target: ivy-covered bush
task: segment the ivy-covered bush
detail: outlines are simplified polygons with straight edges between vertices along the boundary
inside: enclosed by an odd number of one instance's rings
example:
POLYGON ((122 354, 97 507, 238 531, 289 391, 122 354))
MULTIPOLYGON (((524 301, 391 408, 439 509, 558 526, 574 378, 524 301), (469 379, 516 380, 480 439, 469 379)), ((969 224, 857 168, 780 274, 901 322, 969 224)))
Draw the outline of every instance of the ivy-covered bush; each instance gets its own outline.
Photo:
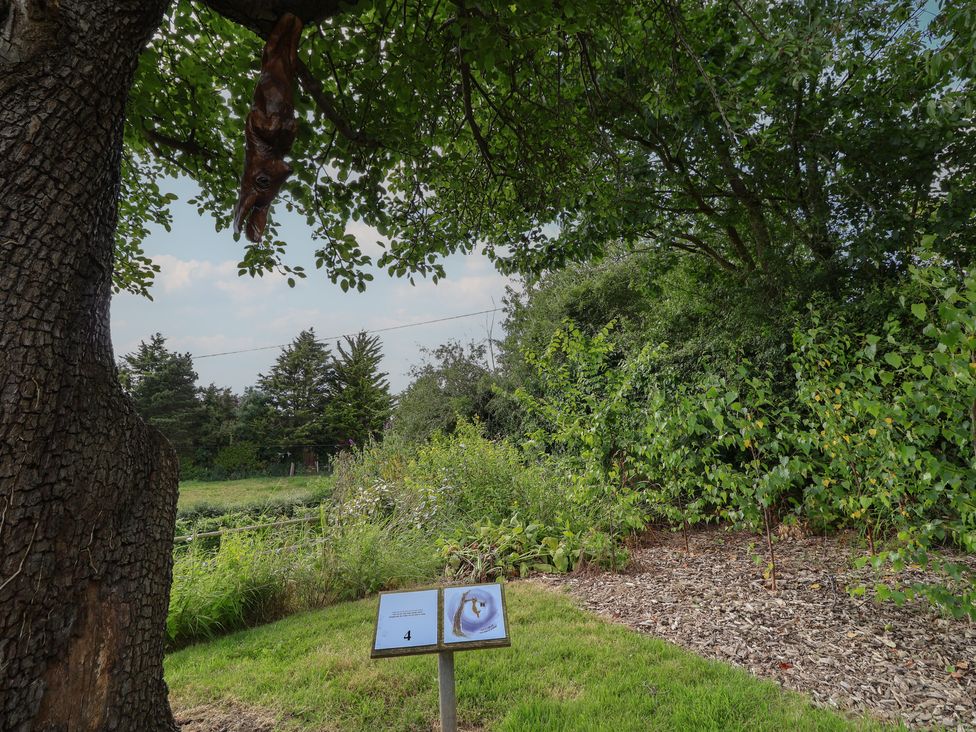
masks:
MULTIPOLYGON (((951 611, 976 616, 975 580, 962 564, 947 559, 947 550, 976 551, 976 277, 957 278, 935 266, 917 270, 899 312, 892 312, 879 334, 857 333, 843 318, 827 318, 813 311, 795 333, 789 362, 795 381, 786 383, 744 361, 731 373, 707 373, 690 383, 672 383, 657 366, 660 345, 628 358, 614 346, 612 324, 589 337, 567 322, 542 353, 525 356, 536 372, 534 393, 516 392, 531 421, 526 443, 540 452, 556 456, 567 469, 574 515, 587 517, 587 525, 619 538, 653 520, 680 530, 700 521, 719 520, 764 532, 769 556, 769 574, 775 587, 775 524, 785 520, 806 522, 821 529, 852 528, 864 537, 867 552, 863 561, 899 570, 910 564, 939 570, 946 580, 939 586, 875 587, 878 597, 900 600, 920 594, 951 611)), ((479 540, 468 546, 471 554, 509 571, 479 540)), ((536 556, 513 565, 536 562, 536 556)))

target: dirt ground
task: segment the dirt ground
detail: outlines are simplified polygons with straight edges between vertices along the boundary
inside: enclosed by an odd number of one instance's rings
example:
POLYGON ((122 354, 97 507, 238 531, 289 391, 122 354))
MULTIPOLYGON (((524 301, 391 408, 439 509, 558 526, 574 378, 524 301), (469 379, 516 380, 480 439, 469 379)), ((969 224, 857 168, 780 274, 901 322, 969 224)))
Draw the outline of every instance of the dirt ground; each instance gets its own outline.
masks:
POLYGON ((260 709, 229 702, 222 702, 202 705, 182 710, 177 709, 174 714, 182 732, 274 732, 276 721, 273 715, 260 709))

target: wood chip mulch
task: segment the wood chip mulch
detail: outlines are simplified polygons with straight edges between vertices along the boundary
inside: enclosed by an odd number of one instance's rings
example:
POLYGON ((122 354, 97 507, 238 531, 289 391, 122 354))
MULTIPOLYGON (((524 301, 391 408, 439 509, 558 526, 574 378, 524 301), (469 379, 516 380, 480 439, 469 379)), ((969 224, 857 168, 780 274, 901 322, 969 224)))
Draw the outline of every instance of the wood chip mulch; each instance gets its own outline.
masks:
MULTIPOLYGON (((633 551, 631 566, 623 573, 539 577, 535 582, 564 587, 587 609, 705 656, 743 667, 758 676, 774 679, 785 687, 810 695, 816 704, 901 721, 914 728, 942 727, 976 731, 976 622, 942 617, 920 600, 900 606, 849 595, 844 588, 882 580, 870 569, 853 570, 852 558, 863 553, 852 536, 784 539, 776 543, 778 591, 768 589, 764 543, 754 535, 711 529, 691 532, 689 553, 682 537, 667 533, 655 534, 651 543, 633 551)), ((905 581, 926 580, 923 572, 914 569, 898 576, 905 581)))

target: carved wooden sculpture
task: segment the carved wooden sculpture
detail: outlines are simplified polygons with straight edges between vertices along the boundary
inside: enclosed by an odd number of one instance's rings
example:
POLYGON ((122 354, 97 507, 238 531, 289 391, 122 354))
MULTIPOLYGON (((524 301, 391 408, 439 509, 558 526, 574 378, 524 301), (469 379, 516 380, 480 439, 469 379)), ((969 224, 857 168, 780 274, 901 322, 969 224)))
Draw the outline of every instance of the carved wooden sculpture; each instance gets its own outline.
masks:
POLYGON ((293 97, 293 86, 297 64, 297 47, 303 24, 299 18, 291 14, 284 14, 278 20, 268 38, 262 55, 262 67, 245 127, 246 144, 245 163, 238 202, 234 210, 234 229, 237 234, 245 227, 246 238, 253 242, 259 242, 263 235, 270 207, 280 188, 292 172, 290 165, 284 159, 294 141, 297 129, 293 97))

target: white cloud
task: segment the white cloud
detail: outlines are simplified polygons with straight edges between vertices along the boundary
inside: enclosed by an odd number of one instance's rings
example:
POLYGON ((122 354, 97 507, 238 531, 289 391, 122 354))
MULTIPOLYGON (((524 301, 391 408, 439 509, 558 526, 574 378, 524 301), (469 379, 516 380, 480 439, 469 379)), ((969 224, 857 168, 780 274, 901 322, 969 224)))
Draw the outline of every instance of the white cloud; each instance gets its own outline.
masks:
POLYGON ((404 284, 399 285, 396 292, 397 297, 410 299, 433 298, 450 301, 459 313, 472 309, 481 309, 491 307, 493 296, 500 307, 499 295, 504 292, 505 286, 510 283, 508 278, 492 270, 486 274, 466 275, 456 278, 445 278, 440 280, 435 285, 431 280, 421 281, 414 285, 404 284))
POLYGON ((183 260, 168 254, 154 255, 152 260, 162 268, 155 278, 155 285, 167 293, 186 288, 190 286, 193 279, 203 277, 207 271, 212 271, 214 264, 210 262, 195 260, 183 260))
POLYGON ((362 251, 373 259, 374 263, 381 256, 384 251, 384 246, 378 242, 386 243, 387 239, 379 235, 379 231, 363 222, 355 221, 350 221, 346 223, 345 232, 355 236, 362 251))
POLYGON ((239 276, 237 262, 230 260, 215 262, 193 259, 186 260, 167 254, 153 255, 153 260, 162 267, 156 278, 156 286, 160 287, 165 294, 202 286, 225 293, 235 300, 253 304, 255 299, 270 295, 275 291, 283 291, 288 289, 286 279, 275 273, 267 273, 262 277, 239 276))

